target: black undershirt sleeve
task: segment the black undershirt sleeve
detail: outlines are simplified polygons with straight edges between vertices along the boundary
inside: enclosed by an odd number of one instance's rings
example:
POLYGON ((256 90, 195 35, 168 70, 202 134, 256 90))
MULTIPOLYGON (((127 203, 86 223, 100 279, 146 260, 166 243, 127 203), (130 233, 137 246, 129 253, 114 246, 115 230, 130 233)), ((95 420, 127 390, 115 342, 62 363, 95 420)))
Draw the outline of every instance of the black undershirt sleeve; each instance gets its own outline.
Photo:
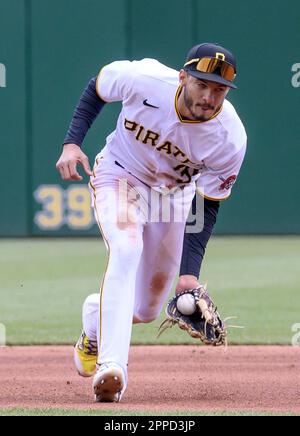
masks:
POLYGON ((99 97, 96 91, 96 82, 97 78, 95 77, 91 79, 88 85, 84 91, 76 108, 67 134, 63 143, 64 145, 72 143, 81 146, 88 131, 106 103, 99 97))
MULTIPOLYGON (((212 234, 217 218, 220 206, 220 202, 206 199, 204 201, 204 225, 203 230, 199 233, 185 233, 180 272, 180 276, 187 275, 191 275, 199 278, 202 264, 208 242, 212 234)), ((193 202, 193 212, 196 213, 196 195, 193 202)))

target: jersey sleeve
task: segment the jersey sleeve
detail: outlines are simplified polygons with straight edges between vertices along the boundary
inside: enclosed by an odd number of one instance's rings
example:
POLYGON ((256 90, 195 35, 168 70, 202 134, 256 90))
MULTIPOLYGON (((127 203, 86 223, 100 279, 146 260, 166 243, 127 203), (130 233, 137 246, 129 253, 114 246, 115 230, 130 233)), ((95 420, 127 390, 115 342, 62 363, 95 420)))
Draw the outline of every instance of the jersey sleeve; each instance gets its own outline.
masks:
POLYGON ((205 167, 200 177, 197 182, 197 192, 205 198, 209 200, 222 201, 230 197, 232 189, 237 180, 241 167, 243 163, 246 151, 246 143, 226 164, 219 168, 213 168, 205 167))
POLYGON ((107 102, 111 102, 124 101, 130 94, 135 75, 134 67, 132 62, 128 61, 116 61, 104 67, 100 72, 97 78, 96 86, 96 90, 98 95, 103 101, 107 102))

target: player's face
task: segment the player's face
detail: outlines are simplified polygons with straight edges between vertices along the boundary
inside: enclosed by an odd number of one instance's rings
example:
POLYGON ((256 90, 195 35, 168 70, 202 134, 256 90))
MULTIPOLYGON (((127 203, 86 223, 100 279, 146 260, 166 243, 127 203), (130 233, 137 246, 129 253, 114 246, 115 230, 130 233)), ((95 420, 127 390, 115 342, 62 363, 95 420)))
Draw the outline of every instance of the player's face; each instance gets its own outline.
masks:
POLYGON ((181 82, 183 86, 182 101, 185 107, 185 111, 189 114, 188 118, 198 121, 208 121, 222 106, 229 91, 229 87, 213 82, 198 79, 189 75, 185 72, 181 72, 181 82))

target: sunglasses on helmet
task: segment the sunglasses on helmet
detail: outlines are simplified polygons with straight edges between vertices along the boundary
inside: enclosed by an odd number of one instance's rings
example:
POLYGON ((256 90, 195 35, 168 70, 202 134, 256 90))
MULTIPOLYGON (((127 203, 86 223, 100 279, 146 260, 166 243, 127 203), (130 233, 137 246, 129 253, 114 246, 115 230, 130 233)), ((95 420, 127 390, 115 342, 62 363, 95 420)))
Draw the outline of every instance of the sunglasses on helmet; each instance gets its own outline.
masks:
POLYGON ((213 73, 219 69, 221 77, 228 81, 232 82, 236 76, 236 71, 234 66, 227 62, 223 60, 218 58, 205 57, 203 58, 192 59, 183 66, 185 67, 189 66, 197 62, 196 70, 202 73, 213 73))

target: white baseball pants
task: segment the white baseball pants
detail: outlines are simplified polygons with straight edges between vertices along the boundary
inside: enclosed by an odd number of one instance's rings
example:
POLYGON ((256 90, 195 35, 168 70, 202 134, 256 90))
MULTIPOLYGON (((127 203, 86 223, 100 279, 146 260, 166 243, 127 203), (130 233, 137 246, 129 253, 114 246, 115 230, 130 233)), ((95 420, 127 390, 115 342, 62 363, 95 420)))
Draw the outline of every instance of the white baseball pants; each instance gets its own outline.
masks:
POLYGON ((101 286, 100 295, 90 295, 83 306, 83 323, 85 332, 91 340, 97 340, 99 353, 98 364, 116 362, 126 373, 133 322, 150 323, 158 317, 168 297, 180 265, 183 241, 186 222, 195 193, 195 185, 190 185, 171 194, 167 191, 163 194, 148 187, 114 162, 110 162, 100 156, 96 160, 93 176, 90 185, 94 213, 108 251, 108 262, 101 286))

